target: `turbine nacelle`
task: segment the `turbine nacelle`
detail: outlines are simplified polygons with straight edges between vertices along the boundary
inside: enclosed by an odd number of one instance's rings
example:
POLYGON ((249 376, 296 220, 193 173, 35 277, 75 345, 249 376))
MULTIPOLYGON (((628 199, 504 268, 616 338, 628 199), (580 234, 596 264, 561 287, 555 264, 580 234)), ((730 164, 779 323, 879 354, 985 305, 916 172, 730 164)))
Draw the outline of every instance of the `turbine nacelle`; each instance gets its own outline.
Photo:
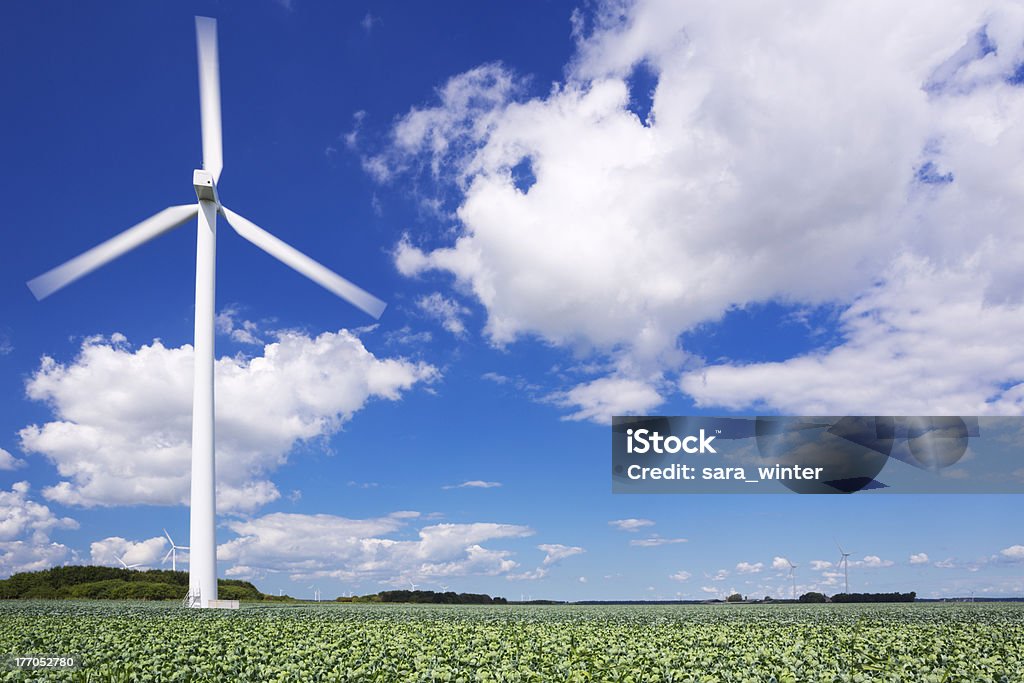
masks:
POLYGON ((201 201, 211 201, 215 203, 219 209, 220 203, 213 174, 206 170, 196 169, 193 173, 193 184, 197 197, 201 201))

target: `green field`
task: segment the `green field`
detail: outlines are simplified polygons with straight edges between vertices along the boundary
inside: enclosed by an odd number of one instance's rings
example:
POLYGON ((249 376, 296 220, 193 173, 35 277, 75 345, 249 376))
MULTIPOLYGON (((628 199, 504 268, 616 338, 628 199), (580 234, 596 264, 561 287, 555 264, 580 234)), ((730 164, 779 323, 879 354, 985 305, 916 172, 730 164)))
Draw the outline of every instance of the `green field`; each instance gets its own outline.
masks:
POLYGON ((348 604, 243 606, 240 611, 189 611, 167 603, 5 601, 0 604, 0 652, 11 655, 75 654, 85 663, 80 670, 60 673, 2 669, 3 680, 178 681, 697 681, 1024 681, 1024 604, 762 605, 640 606, 434 606, 348 604))

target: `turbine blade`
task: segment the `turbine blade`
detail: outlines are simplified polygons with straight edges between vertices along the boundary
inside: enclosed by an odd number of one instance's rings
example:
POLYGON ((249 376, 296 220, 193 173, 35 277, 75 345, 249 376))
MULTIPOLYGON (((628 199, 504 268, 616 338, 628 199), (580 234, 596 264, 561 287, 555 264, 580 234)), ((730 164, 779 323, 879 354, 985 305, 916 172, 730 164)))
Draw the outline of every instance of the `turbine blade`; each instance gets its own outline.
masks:
POLYGON ((165 528, 163 530, 166 536, 171 544, 172 548, 175 548, 173 540, 169 535, 169 534, 165 528))
POLYGON ((173 545, 168 551, 162 560, 162 563, 166 563, 167 559, 170 557, 174 550, 174 549, 173 545))
POLYGON ((228 222, 238 234, 269 254, 376 319, 380 317, 386 306, 384 302, 262 229, 243 217, 222 206, 221 209, 228 222))
POLYGON ((171 206, 72 259, 29 281, 28 286, 36 298, 40 300, 91 272, 103 266, 144 243, 178 226, 196 215, 199 210, 196 204, 171 206))
POLYGON ((217 23, 215 19, 196 16, 197 53, 198 57, 203 153, 203 167, 213 175, 215 183, 219 180, 223 165, 222 150, 222 131, 219 74, 219 61, 217 39, 217 23))

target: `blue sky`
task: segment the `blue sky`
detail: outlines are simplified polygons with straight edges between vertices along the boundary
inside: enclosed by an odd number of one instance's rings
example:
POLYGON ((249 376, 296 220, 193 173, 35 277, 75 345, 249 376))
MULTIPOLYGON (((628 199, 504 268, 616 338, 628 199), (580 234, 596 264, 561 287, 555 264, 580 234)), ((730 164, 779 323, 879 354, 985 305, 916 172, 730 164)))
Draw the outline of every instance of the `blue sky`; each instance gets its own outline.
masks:
POLYGON ((729 12, 711 3, 326 4, 294 2, 83 5, 51 2, 6 6, 0 28, 8 56, 0 67, 5 172, 0 367, 0 573, 70 562, 116 564, 115 555, 156 567, 167 549, 161 528, 185 544, 195 232, 188 224, 38 303, 24 282, 169 205, 194 201, 190 172, 201 164, 193 15, 219 19, 225 167, 218 191, 224 204, 390 303, 379 325, 219 225, 217 297, 221 575, 251 578, 264 590, 329 596, 407 585, 562 599, 789 595, 788 561, 796 563, 798 590, 838 591, 836 538, 851 551, 850 588, 942 595, 1022 595, 1020 499, 1013 496, 612 496, 607 472, 611 414, 1020 414, 1024 400, 1019 222, 1022 206, 1024 16, 1008 3, 952 3, 938 16, 927 4, 825 3, 817 13, 729 12))

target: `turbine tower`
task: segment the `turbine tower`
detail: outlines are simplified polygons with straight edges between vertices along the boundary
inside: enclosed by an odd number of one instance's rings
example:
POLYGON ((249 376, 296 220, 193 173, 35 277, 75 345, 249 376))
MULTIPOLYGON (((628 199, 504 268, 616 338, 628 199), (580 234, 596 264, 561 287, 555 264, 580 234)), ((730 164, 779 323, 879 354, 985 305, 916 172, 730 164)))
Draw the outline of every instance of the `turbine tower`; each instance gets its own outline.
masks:
POLYGON ((165 563, 169 556, 172 560, 172 571, 176 571, 176 551, 180 549, 183 550, 189 550, 189 546, 177 546, 172 539, 166 529, 163 529, 164 533, 171 545, 171 547, 167 554, 163 557, 162 563, 165 563))
POLYGON ((797 566, 787 559, 787 561, 790 567, 789 573, 792 581, 792 599, 796 600, 795 570, 797 566))
POLYGON ((215 518, 214 346, 216 222, 220 213, 240 236, 373 317, 378 319, 386 306, 383 302, 221 204, 217 186, 223 165, 222 152, 221 115, 216 20, 196 16, 196 28, 201 114, 203 169, 193 171, 193 186, 198 202, 169 207, 95 247, 30 281, 28 285, 37 299, 42 299, 137 247, 198 216, 196 283, 190 520, 189 605, 206 608, 217 598, 215 518))
POLYGON ((844 551, 841 545, 836 541, 837 546, 840 550, 841 556, 839 563, 843 565, 844 571, 845 589, 845 593, 849 595, 848 572, 848 558, 851 553, 844 551))

